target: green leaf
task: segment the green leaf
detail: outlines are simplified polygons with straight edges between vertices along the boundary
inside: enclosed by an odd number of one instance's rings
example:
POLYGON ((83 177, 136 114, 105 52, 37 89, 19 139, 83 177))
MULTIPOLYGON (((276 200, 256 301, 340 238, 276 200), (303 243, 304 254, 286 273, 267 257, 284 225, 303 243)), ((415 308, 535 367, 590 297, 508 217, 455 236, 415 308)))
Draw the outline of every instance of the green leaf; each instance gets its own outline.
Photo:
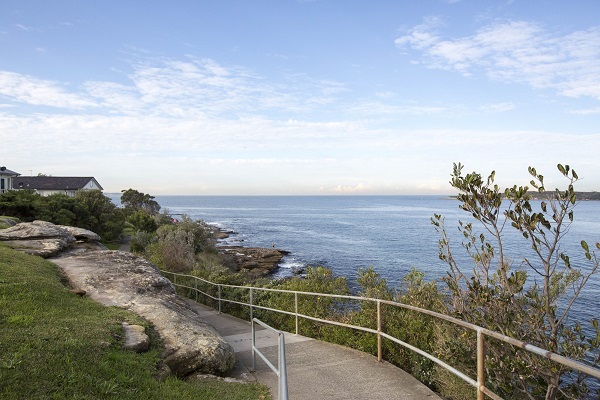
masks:
POLYGON ((566 175, 566 172, 564 167, 560 164, 558 164, 557 167, 562 174, 565 175, 566 175))
POLYGON ((572 170, 572 174, 573 178, 578 179, 579 179, 577 174, 576 174, 575 170, 572 170))
POLYGON ((584 240, 582 240, 581 243, 582 248, 587 252, 589 252, 589 247, 586 241, 584 240))

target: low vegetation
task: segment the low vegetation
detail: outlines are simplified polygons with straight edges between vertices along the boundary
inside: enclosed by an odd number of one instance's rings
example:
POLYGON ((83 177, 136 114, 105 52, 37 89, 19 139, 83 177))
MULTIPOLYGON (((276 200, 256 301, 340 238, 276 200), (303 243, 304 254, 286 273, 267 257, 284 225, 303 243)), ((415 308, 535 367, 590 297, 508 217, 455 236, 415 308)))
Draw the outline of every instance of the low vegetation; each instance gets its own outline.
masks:
MULTIPOLYGON (((460 245, 472 262, 469 266, 457 261, 453 236, 447 233, 443 216, 435 214, 431 221, 440 236, 439 257, 449 265, 448 275, 440 282, 426 282, 422 273, 414 271, 405 276, 401 288, 389 288, 386 281, 371 269, 359 271, 359 295, 394 301, 443 313, 524 341, 575 360, 597 366, 600 360, 600 332, 597 319, 583 326, 569 318, 570 311, 590 277, 598 272, 600 262, 593 248, 600 249, 600 244, 590 245, 581 241, 582 252, 576 265, 559 247, 573 219, 577 196, 573 187, 578 179, 577 174, 567 166, 558 165, 558 169, 567 181, 567 190, 545 190, 543 176, 531 167, 532 187, 547 200, 534 203, 528 187, 513 187, 502 191, 494 182, 494 172, 485 181, 478 173, 464 174, 459 163, 454 169, 451 183, 459 192, 460 207, 469 215, 464 223, 459 221, 460 245), (504 243, 506 229, 515 229, 532 250, 529 255, 510 254, 504 243)), ((600 386, 598 381, 522 350, 490 339, 487 344, 486 363, 486 385, 505 399, 596 399, 600 386)), ((382 323, 384 331, 445 361, 472 377, 476 376, 476 337, 472 332, 412 311, 384 306, 382 323)), ((475 389, 427 359, 384 340, 384 358, 411 373, 449 399, 471 399, 475 397, 475 389)), ((299 313, 333 321, 376 329, 375 305, 371 302, 299 295, 299 313)), ((346 279, 334 276, 329 269, 317 267, 307 269, 306 276, 282 280, 253 282, 253 286, 344 295, 350 292, 346 279)), ((350 346, 376 355, 376 335, 302 319, 299 328, 301 334, 350 346)), ((174 240, 190 250, 172 270, 185 272, 218 283, 241 285, 249 283, 246 277, 230 273, 217 263, 208 268, 200 263, 202 252, 191 258, 191 239, 183 235, 174 240)), ((253 300, 256 305, 294 312, 295 296, 255 290, 253 300)), ((293 316, 256 309, 254 315, 282 330, 295 331, 295 320, 293 316)), ((250 291, 236 288, 222 288, 222 297, 248 303, 250 291)), ((222 310, 247 319, 249 308, 225 303, 222 310)), ((216 289, 209 285, 200 289, 216 297, 216 289)), ((198 299, 216 307, 214 300, 200 295, 198 299)), ((187 290, 184 295, 197 296, 194 292, 187 290)), ((168 243, 166 235, 157 242, 168 243)))
POLYGON ((75 226, 90 230, 100 235, 103 241, 108 242, 117 241, 121 238, 125 221, 125 215, 108 197, 104 196, 100 190, 92 190, 78 191, 74 197, 61 194, 56 194, 49 196, 41 196, 31 190, 16 190, 0 194, 0 215, 5 215, 13 217, 25 222, 30 222, 34 220, 42 220, 61 225, 75 226))
POLYGON ((142 353, 122 350, 122 321, 146 326, 148 332, 154 332, 147 322, 136 315, 114 307, 104 307, 89 299, 76 296, 64 286, 56 266, 40 258, 21 254, 0 244, 0 398, 13 399, 63 399, 67 398, 88 399, 235 399, 270 399, 266 388, 255 384, 227 383, 215 380, 188 382, 167 376, 162 372, 160 358, 162 347, 158 337, 153 333, 150 352, 142 353))

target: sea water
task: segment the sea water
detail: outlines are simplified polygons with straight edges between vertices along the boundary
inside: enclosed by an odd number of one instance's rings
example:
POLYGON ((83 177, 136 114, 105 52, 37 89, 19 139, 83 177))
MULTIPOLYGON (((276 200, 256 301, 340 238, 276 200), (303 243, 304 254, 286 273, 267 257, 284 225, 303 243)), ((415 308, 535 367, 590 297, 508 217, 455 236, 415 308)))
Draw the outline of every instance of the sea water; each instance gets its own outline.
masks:
MULTIPOLYGON (((459 208, 459 201, 446 196, 157 196, 155 200, 172 214, 184 214, 236 233, 227 238, 225 243, 253 247, 274 247, 291 252, 284 260, 275 276, 291 276, 294 270, 308 266, 324 266, 331 269, 337 275, 346 277, 352 287, 356 287, 357 272, 370 266, 384 278, 392 288, 399 288, 403 277, 413 268, 423 272, 428 280, 438 280, 448 272, 448 266, 439 259, 438 242, 440 238, 430 220, 434 214, 442 214, 453 246, 454 255, 465 272, 471 272, 473 264, 461 246, 461 238, 457 228, 459 220, 468 221, 470 216, 459 208)), ((570 256, 573 265, 586 271, 591 265, 585 259, 580 242, 585 239, 591 246, 600 240, 600 201, 579 202, 575 210, 575 218, 561 244, 561 250, 570 256)), ((587 325, 586 321, 600 317, 600 273, 590 279, 573 310, 574 319, 587 325)), ((514 268, 520 268, 523 256, 535 261, 530 244, 508 224, 504 229, 505 252, 514 268)), ((530 271, 531 281, 541 278, 530 271)))

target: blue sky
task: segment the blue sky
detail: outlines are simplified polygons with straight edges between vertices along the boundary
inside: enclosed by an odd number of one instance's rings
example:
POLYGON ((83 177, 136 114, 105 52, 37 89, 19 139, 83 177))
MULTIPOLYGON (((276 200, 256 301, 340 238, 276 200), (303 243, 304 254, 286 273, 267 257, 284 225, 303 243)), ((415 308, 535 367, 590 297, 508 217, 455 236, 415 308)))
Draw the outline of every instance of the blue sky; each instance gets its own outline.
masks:
POLYGON ((448 183, 453 161, 486 175, 494 169, 499 185, 527 184, 530 164, 545 175, 550 187, 563 186, 556 172, 556 163, 570 164, 582 179, 576 189, 600 191, 600 3, 596 0, 570 2, 521 0, 503 1, 445 0, 401 1, 284 0, 154 1, 55 1, 2 0, 0 12, 0 164, 25 175, 42 173, 58 176, 95 176, 109 193, 131 188, 152 194, 452 194, 448 183))

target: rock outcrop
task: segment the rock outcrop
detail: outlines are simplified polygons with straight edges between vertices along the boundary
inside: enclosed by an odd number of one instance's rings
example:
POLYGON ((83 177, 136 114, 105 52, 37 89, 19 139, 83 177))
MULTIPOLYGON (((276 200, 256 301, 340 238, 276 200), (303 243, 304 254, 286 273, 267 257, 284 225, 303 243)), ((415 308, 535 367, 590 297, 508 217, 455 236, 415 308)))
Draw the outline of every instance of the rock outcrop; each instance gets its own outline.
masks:
POLYGON ((227 342, 177 295, 170 281, 163 277, 158 269, 152 264, 144 259, 127 252, 106 250, 89 252, 69 257, 60 258, 52 260, 63 270, 73 286, 86 291, 88 296, 104 305, 122 307, 140 315, 153 324, 163 340, 165 348, 164 361, 174 374, 184 376, 194 372, 222 375, 227 373, 234 365, 234 351, 227 342))
POLYGON ((30 223, 19 223, 9 228, 0 230, 0 240, 7 244, 16 250, 29 254, 47 258, 53 257, 67 253, 72 254, 95 249, 105 249, 107 248, 99 243, 100 237, 94 232, 84 229, 67 226, 57 225, 44 221, 34 221, 30 223))
POLYGON ((235 271, 246 270, 265 275, 270 273, 277 269, 283 257, 289 254, 289 252, 273 248, 262 248, 233 246, 218 246, 219 251, 227 261, 226 263, 235 265, 235 271))
MULTIPOLYGON (((43 221, 35 221, 31 223, 21 223, 9 228, 0 230, 0 240, 18 250, 48 258, 62 269, 74 290, 105 305, 125 308, 141 316, 152 323, 163 340, 165 350, 163 360, 174 375, 183 376, 193 373, 224 375, 231 370, 234 364, 234 349, 187 304, 176 292, 170 281, 165 278, 153 264, 128 252, 110 251, 95 241, 100 239, 95 233, 77 228, 59 226, 43 221)), ((145 341, 141 335, 137 341, 130 343, 134 350, 139 351, 145 341)))

